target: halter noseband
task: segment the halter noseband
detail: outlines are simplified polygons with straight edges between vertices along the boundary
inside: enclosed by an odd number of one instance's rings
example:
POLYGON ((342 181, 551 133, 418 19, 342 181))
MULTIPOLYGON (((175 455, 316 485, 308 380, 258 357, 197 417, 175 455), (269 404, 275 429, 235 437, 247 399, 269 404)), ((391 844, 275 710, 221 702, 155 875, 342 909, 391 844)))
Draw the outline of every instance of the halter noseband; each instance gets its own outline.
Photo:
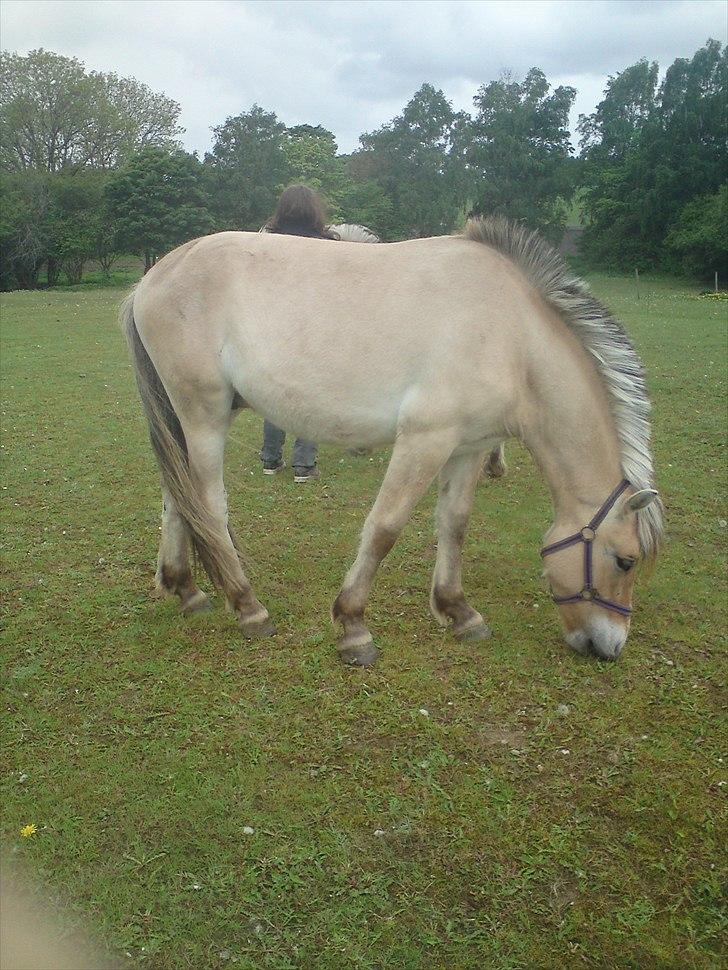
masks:
POLYGON ((553 601, 558 604, 573 603, 587 600, 624 616, 630 616, 632 608, 601 598, 593 584, 592 554, 593 543, 598 527, 603 521, 621 494, 631 485, 625 478, 614 490, 587 525, 578 532, 559 541, 542 548, 540 552, 541 558, 580 542, 584 544, 584 585, 580 592, 567 596, 552 596, 553 601))

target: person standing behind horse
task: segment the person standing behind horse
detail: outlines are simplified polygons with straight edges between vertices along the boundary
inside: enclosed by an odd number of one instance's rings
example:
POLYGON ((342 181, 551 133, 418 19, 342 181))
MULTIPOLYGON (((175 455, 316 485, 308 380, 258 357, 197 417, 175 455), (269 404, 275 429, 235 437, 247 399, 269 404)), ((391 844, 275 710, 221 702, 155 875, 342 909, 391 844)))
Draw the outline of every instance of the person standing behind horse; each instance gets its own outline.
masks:
MULTIPOLYGON (((286 234, 316 238, 338 240, 340 235, 326 225, 325 218, 326 213, 324 202, 316 192, 306 185, 298 184, 289 187, 282 193, 273 216, 262 228, 263 232, 286 234)), ((264 475, 275 475, 285 467, 283 459, 284 431, 265 419, 261 457, 264 475)), ((299 484, 319 477, 317 462, 318 445, 314 442, 296 438, 293 450, 293 461, 294 481, 299 484)))

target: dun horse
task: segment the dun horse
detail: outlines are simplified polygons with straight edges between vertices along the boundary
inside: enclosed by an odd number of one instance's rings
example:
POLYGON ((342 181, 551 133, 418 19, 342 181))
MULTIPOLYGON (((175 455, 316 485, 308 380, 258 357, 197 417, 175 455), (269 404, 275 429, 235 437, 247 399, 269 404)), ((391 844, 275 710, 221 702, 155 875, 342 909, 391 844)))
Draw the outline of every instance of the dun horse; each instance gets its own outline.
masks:
POLYGON ((581 281, 570 278, 559 256, 536 235, 503 220, 471 220, 463 235, 370 246, 268 234, 226 232, 191 241, 166 256, 147 274, 123 306, 122 315, 152 442, 162 473, 163 515, 157 574, 158 587, 179 597, 184 613, 207 606, 189 565, 190 544, 228 602, 245 637, 272 635, 274 627, 244 573, 236 541, 228 525, 223 459, 227 431, 237 410, 246 406, 299 436, 346 446, 394 444, 391 459, 378 495, 365 521, 358 553, 333 604, 332 617, 344 628, 337 647, 344 662, 367 666, 378 656, 364 614, 375 573, 431 482, 440 476, 436 515, 437 549, 429 603, 435 618, 458 638, 481 639, 490 633, 481 615, 465 598, 461 577, 461 549, 485 453, 507 438, 516 437, 530 450, 548 482, 556 515, 541 553, 569 646, 581 653, 616 660, 628 636, 636 561, 655 557, 663 530, 650 453, 650 412, 641 363, 623 330, 581 281), (307 362, 304 368, 288 368, 290 357, 307 362))

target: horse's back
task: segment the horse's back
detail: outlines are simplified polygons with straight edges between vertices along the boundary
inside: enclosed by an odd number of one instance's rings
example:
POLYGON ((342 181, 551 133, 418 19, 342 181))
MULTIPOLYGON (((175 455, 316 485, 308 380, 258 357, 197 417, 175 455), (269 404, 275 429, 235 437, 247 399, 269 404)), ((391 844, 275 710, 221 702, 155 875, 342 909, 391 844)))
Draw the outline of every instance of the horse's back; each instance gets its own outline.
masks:
POLYGON ((228 231, 193 240, 164 257, 142 280, 139 296, 166 295, 167 288, 174 289, 177 306, 184 299, 194 303, 202 299, 208 305, 247 293, 247 301, 295 315, 315 312, 323 328, 327 318, 336 321, 342 313, 367 319, 370 331, 378 319, 386 319, 387 332, 391 334, 394 321, 401 316, 403 325, 411 312, 419 318, 420 332, 438 318, 477 317, 489 302, 488 295, 495 287, 502 302, 506 277, 512 292, 528 288, 518 269, 496 251, 461 237, 445 236, 366 246, 354 242, 325 240, 284 235, 228 231))

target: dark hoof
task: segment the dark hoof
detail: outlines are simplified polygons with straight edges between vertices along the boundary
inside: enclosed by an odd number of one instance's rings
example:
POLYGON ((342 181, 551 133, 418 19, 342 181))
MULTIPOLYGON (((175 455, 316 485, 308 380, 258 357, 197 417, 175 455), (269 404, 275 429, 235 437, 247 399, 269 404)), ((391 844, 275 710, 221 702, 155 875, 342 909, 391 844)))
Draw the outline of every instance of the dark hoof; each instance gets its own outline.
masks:
POLYGON ((354 666, 365 667, 371 666, 379 657, 379 652, 371 639, 369 642, 359 645, 338 648, 339 657, 343 663, 354 666))
POLYGON ((460 632, 453 631, 455 638, 462 642, 478 641, 488 639, 491 635, 491 629, 483 622, 472 627, 466 629, 460 632))
POLYGON ((200 591, 183 604, 181 608, 183 616, 187 617, 197 613, 206 612, 212 610, 212 605, 209 599, 203 592, 200 591))
POLYGON ((263 638, 275 635, 277 631, 275 625, 268 619, 255 621, 244 623, 243 621, 239 624, 241 632, 246 639, 256 639, 263 638))

